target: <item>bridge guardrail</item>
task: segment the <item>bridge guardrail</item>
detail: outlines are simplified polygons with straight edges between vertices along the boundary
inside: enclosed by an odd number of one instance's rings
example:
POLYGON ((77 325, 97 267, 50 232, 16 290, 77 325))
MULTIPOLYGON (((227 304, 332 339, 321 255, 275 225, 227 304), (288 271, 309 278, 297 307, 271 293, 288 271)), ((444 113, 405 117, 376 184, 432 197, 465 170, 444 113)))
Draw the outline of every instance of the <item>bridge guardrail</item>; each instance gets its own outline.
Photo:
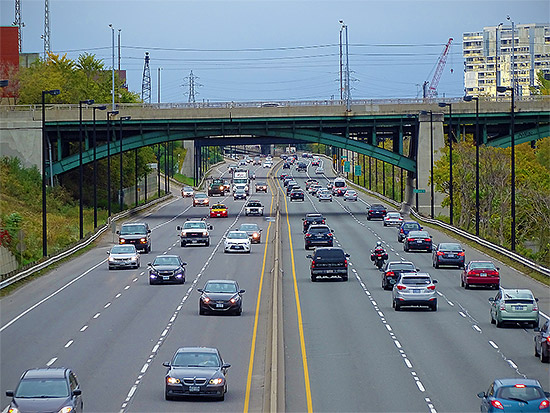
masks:
MULTIPOLYGON (((439 220, 429 218, 421 215, 411 206, 411 214, 416 218, 431 224, 436 225, 463 237, 469 240, 507 257, 522 265, 550 278, 550 268, 542 266, 514 252, 476 236, 464 230, 457 228, 439 220)), ((384 199, 386 202, 398 207, 400 204, 394 200, 356 184, 346 179, 347 182, 352 186, 380 198, 384 199)), ((320 155, 328 159, 332 163, 332 159, 324 155, 320 155)), ((339 175, 339 172, 332 168, 333 172, 339 175)))

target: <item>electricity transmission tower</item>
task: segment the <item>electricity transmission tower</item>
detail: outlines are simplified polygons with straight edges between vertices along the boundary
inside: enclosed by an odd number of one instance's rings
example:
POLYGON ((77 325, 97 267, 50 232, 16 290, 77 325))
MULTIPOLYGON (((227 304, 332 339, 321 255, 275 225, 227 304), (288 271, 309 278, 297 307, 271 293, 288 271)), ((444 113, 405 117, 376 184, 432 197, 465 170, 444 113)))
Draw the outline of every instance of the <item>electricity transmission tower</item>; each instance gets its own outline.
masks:
POLYGON ((143 74, 142 81, 142 88, 141 97, 144 103, 151 103, 151 79, 149 62, 150 62, 149 52, 145 52, 145 58, 143 74))
POLYGON ((188 103, 196 103, 196 94, 198 94, 198 92, 196 92, 196 88, 203 86, 195 81, 200 78, 194 75, 192 69, 189 76, 183 79, 187 82, 181 86, 183 86, 188 88, 188 92, 184 93, 188 95, 188 103))

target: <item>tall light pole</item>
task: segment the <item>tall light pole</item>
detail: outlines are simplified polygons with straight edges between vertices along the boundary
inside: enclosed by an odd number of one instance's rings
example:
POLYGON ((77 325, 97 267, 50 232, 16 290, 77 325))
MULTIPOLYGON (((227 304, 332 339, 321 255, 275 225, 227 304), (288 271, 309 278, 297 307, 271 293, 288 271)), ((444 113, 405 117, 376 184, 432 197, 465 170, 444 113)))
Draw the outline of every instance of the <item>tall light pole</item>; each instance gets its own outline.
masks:
POLYGON ((115 69, 115 30, 112 24, 108 24, 111 29, 112 33, 112 110, 114 113, 115 109, 115 77, 114 73, 115 69))
POLYGON ((340 37, 342 37, 342 30, 345 30, 345 50, 346 58, 345 81, 345 89, 346 109, 347 113, 351 111, 351 101, 350 84, 349 61, 349 52, 348 31, 348 27, 343 20, 340 20, 341 28, 340 33, 340 37))
MULTIPOLYGON (((61 92, 58 88, 53 90, 42 91, 42 97, 41 101, 42 105, 42 235, 43 253, 43 257, 47 257, 47 216, 46 193, 46 153, 47 139, 45 129, 45 95, 57 95, 61 92)), ((52 161, 50 158, 50 163, 52 161)))
POLYGON ((110 219, 111 213, 111 169, 110 164, 111 160, 110 155, 111 132, 110 127, 111 123, 110 121, 111 115, 117 115, 120 111, 108 111, 107 114, 107 187, 108 209, 108 216, 110 219))
POLYGON ((106 110, 106 105, 101 105, 99 106, 95 106, 91 109, 93 109, 93 194, 94 216, 94 231, 97 227, 97 151, 96 122, 96 110, 106 110))
POLYGON ((83 239, 83 188, 83 170, 82 145, 83 141, 82 120, 82 104, 90 105, 94 104, 94 99, 88 100, 80 100, 79 103, 79 235, 79 239, 83 239))
POLYGON ((507 20, 511 22, 512 37, 511 54, 511 87, 515 89, 516 88, 515 75, 515 24, 513 20, 512 22, 510 16, 507 16, 507 20))
POLYGON ((511 248, 513 252, 516 248, 516 223, 515 200, 515 113, 514 109, 515 105, 515 90, 514 86, 508 87, 502 86, 498 88, 498 92, 504 92, 508 90, 511 91, 511 122, 510 126, 511 130, 511 248))
POLYGON ((479 125, 479 98, 471 96, 465 96, 463 99, 468 102, 474 100, 475 100, 476 104, 476 130, 475 134, 476 156, 476 200, 475 204, 476 218, 475 217, 476 226, 475 235, 479 236, 480 211, 479 188, 479 146, 480 142, 479 125))
POLYGON ((498 93, 497 89, 500 83, 499 80, 499 70, 500 66, 499 61, 500 41, 499 36, 499 30, 503 24, 504 23, 499 23, 499 24, 496 29, 495 36, 495 97, 496 97, 498 93))
POLYGON ((119 117, 120 124, 119 133, 119 151, 120 151, 119 155, 120 167, 119 194, 119 211, 122 211, 123 207, 123 158, 122 154, 123 148, 122 126, 122 122, 129 120, 132 118, 129 116, 119 117))
POLYGON ((437 105, 442 108, 448 106, 449 108, 448 138, 449 148, 449 183, 450 205, 450 210, 449 208, 450 216, 450 225, 453 225, 453 205, 454 207, 453 198, 453 163, 452 152, 453 148, 452 125, 452 104, 450 103, 441 102, 437 105))
POLYGON ((342 103, 343 99, 343 95, 344 91, 343 86, 343 36, 342 38, 344 26, 343 24, 343 20, 338 21, 341 25, 339 33, 339 76, 340 96, 340 100, 342 103))

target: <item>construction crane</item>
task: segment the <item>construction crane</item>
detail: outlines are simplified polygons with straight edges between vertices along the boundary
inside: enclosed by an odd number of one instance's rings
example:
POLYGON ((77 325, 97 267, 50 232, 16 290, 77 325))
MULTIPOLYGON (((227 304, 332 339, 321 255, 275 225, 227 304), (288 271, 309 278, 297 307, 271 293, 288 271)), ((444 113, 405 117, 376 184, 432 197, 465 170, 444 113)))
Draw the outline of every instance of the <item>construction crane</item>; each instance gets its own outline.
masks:
POLYGON ((429 82, 424 82, 424 98, 434 98, 438 92, 436 92, 444 67, 445 67, 450 48, 453 38, 449 38, 449 39, 441 55, 438 60, 437 66, 432 80, 429 84, 429 88, 426 90, 429 82))

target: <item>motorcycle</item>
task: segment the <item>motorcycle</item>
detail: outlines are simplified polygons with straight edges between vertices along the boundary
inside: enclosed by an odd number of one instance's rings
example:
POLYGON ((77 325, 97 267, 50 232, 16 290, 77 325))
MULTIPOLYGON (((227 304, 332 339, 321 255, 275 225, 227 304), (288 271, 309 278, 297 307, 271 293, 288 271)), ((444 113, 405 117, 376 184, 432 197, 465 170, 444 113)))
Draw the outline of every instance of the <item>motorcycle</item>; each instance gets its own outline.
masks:
POLYGON ((384 266, 385 260, 389 259, 388 258, 388 254, 384 251, 380 251, 372 251, 371 255, 371 259, 376 267, 380 269, 384 266))

